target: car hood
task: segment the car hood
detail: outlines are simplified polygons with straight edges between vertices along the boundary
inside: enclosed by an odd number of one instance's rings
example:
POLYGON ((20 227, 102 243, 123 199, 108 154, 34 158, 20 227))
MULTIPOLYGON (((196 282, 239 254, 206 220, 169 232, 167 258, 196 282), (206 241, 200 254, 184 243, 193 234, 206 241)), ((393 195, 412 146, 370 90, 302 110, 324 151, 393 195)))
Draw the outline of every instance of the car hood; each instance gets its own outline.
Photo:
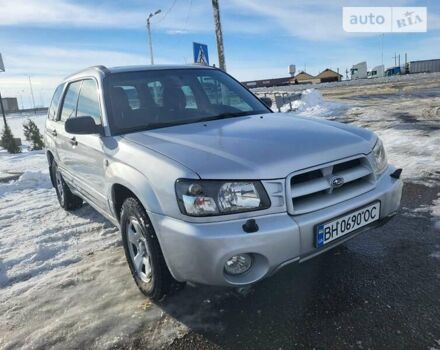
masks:
POLYGON ((374 145, 376 138, 372 132, 349 125, 312 118, 301 118, 288 113, 270 113, 272 114, 256 115, 175 126, 123 135, 124 139, 154 150, 180 163, 194 171, 203 179, 269 179, 282 178, 295 171, 355 155, 369 153, 374 145))

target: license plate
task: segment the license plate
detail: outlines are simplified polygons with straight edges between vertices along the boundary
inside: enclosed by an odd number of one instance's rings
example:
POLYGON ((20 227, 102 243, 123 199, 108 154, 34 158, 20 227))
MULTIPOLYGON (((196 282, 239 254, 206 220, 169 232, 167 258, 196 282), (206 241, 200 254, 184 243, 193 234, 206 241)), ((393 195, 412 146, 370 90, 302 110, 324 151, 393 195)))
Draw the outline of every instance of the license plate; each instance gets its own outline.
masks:
POLYGON ((368 224, 378 220, 380 216, 380 202, 376 202, 367 206, 344 215, 336 219, 316 226, 316 247, 321 247, 368 224))

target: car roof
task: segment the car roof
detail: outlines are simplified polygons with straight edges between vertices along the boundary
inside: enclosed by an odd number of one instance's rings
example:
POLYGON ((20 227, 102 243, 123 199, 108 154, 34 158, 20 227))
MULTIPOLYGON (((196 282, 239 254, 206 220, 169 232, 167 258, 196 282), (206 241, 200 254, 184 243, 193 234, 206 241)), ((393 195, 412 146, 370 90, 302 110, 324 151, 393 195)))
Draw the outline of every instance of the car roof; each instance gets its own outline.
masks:
POLYGON ((63 80, 65 81, 69 81, 81 78, 85 76, 99 76, 103 77, 110 74, 117 73, 158 70, 187 69, 216 69, 216 68, 208 66, 197 64, 193 64, 189 65, 138 65, 124 66, 108 67, 100 65, 89 67, 70 75, 63 80))

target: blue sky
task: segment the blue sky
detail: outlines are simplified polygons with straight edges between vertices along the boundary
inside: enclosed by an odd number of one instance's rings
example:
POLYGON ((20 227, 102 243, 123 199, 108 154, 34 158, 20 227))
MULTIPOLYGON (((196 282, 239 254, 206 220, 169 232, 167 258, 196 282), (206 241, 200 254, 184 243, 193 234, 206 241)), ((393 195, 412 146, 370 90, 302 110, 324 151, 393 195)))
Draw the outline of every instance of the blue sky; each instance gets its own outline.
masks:
MULTIPOLYGON (((31 103, 27 76, 31 75, 37 104, 46 106, 56 84, 65 76, 84 67, 96 64, 108 65, 145 64, 149 62, 145 22, 146 14, 160 8, 163 12, 152 20, 155 63, 192 63, 192 41, 208 43, 211 63, 217 63, 217 57, 211 4, 211 0, 128 0, 124 1, 46 0, 0 0, 0 48, 7 71, 0 74, 0 90, 4 96, 19 96, 26 107, 31 103)), ((227 68, 228 72, 241 80, 286 76, 288 64, 295 64, 298 70, 305 69, 313 75, 326 68, 339 69, 342 73, 353 64, 366 60, 370 68, 381 63, 381 35, 377 33, 367 34, 345 33, 342 28, 342 6, 428 6, 428 33, 385 33, 384 40, 384 62, 387 67, 393 65, 394 52, 403 54, 407 51, 409 60, 440 58, 440 2, 435 0, 425 1, 398 0, 394 1, 364 0, 345 1, 315 0, 220 0, 227 68)))

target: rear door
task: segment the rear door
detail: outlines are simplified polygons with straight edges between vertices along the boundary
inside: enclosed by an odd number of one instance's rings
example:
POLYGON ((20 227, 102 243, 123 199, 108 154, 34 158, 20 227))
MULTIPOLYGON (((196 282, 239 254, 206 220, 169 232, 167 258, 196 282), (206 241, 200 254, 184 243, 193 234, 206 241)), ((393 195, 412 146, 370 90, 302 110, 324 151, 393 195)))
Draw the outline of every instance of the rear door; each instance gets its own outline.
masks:
MULTIPOLYGON (((102 138, 100 134, 79 135, 68 134, 70 140, 75 140, 69 144, 71 151, 71 167, 77 186, 83 193, 83 195, 87 197, 102 209, 106 210, 105 181, 105 163, 104 165, 105 158, 103 148, 102 138)), ((88 116, 92 117, 97 125, 102 125, 101 117, 102 115, 100 105, 100 101, 97 82, 93 79, 84 79, 82 83, 78 99, 76 110, 76 117, 88 116)))
POLYGON ((62 103, 61 111, 58 117, 56 128, 56 147, 58 152, 59 160, 58 164, 62 171, 65 178, 68 182, 72 182, 74 177, 73 173, 74 155, 72 147, 72 139, 73 135, 68 134, 65 130, 64 126, 66 119, 73 118, 76 116, 76 109, 80 88, 83 81, 77 81, 69 84, 67 87, 62 103))
POLYGON ((46 149, 50 150, 54 156, 57 162, 58 160, 58 155, 56 145, 56 141, 58 130, 58 125, 57 120, 59 107, 62 96, 64 85, 59 85, 55 91, 50 104, 48 112, 48 116, 46 120, 45 129, 44 134, 45 132, 45 143, 46 149))

